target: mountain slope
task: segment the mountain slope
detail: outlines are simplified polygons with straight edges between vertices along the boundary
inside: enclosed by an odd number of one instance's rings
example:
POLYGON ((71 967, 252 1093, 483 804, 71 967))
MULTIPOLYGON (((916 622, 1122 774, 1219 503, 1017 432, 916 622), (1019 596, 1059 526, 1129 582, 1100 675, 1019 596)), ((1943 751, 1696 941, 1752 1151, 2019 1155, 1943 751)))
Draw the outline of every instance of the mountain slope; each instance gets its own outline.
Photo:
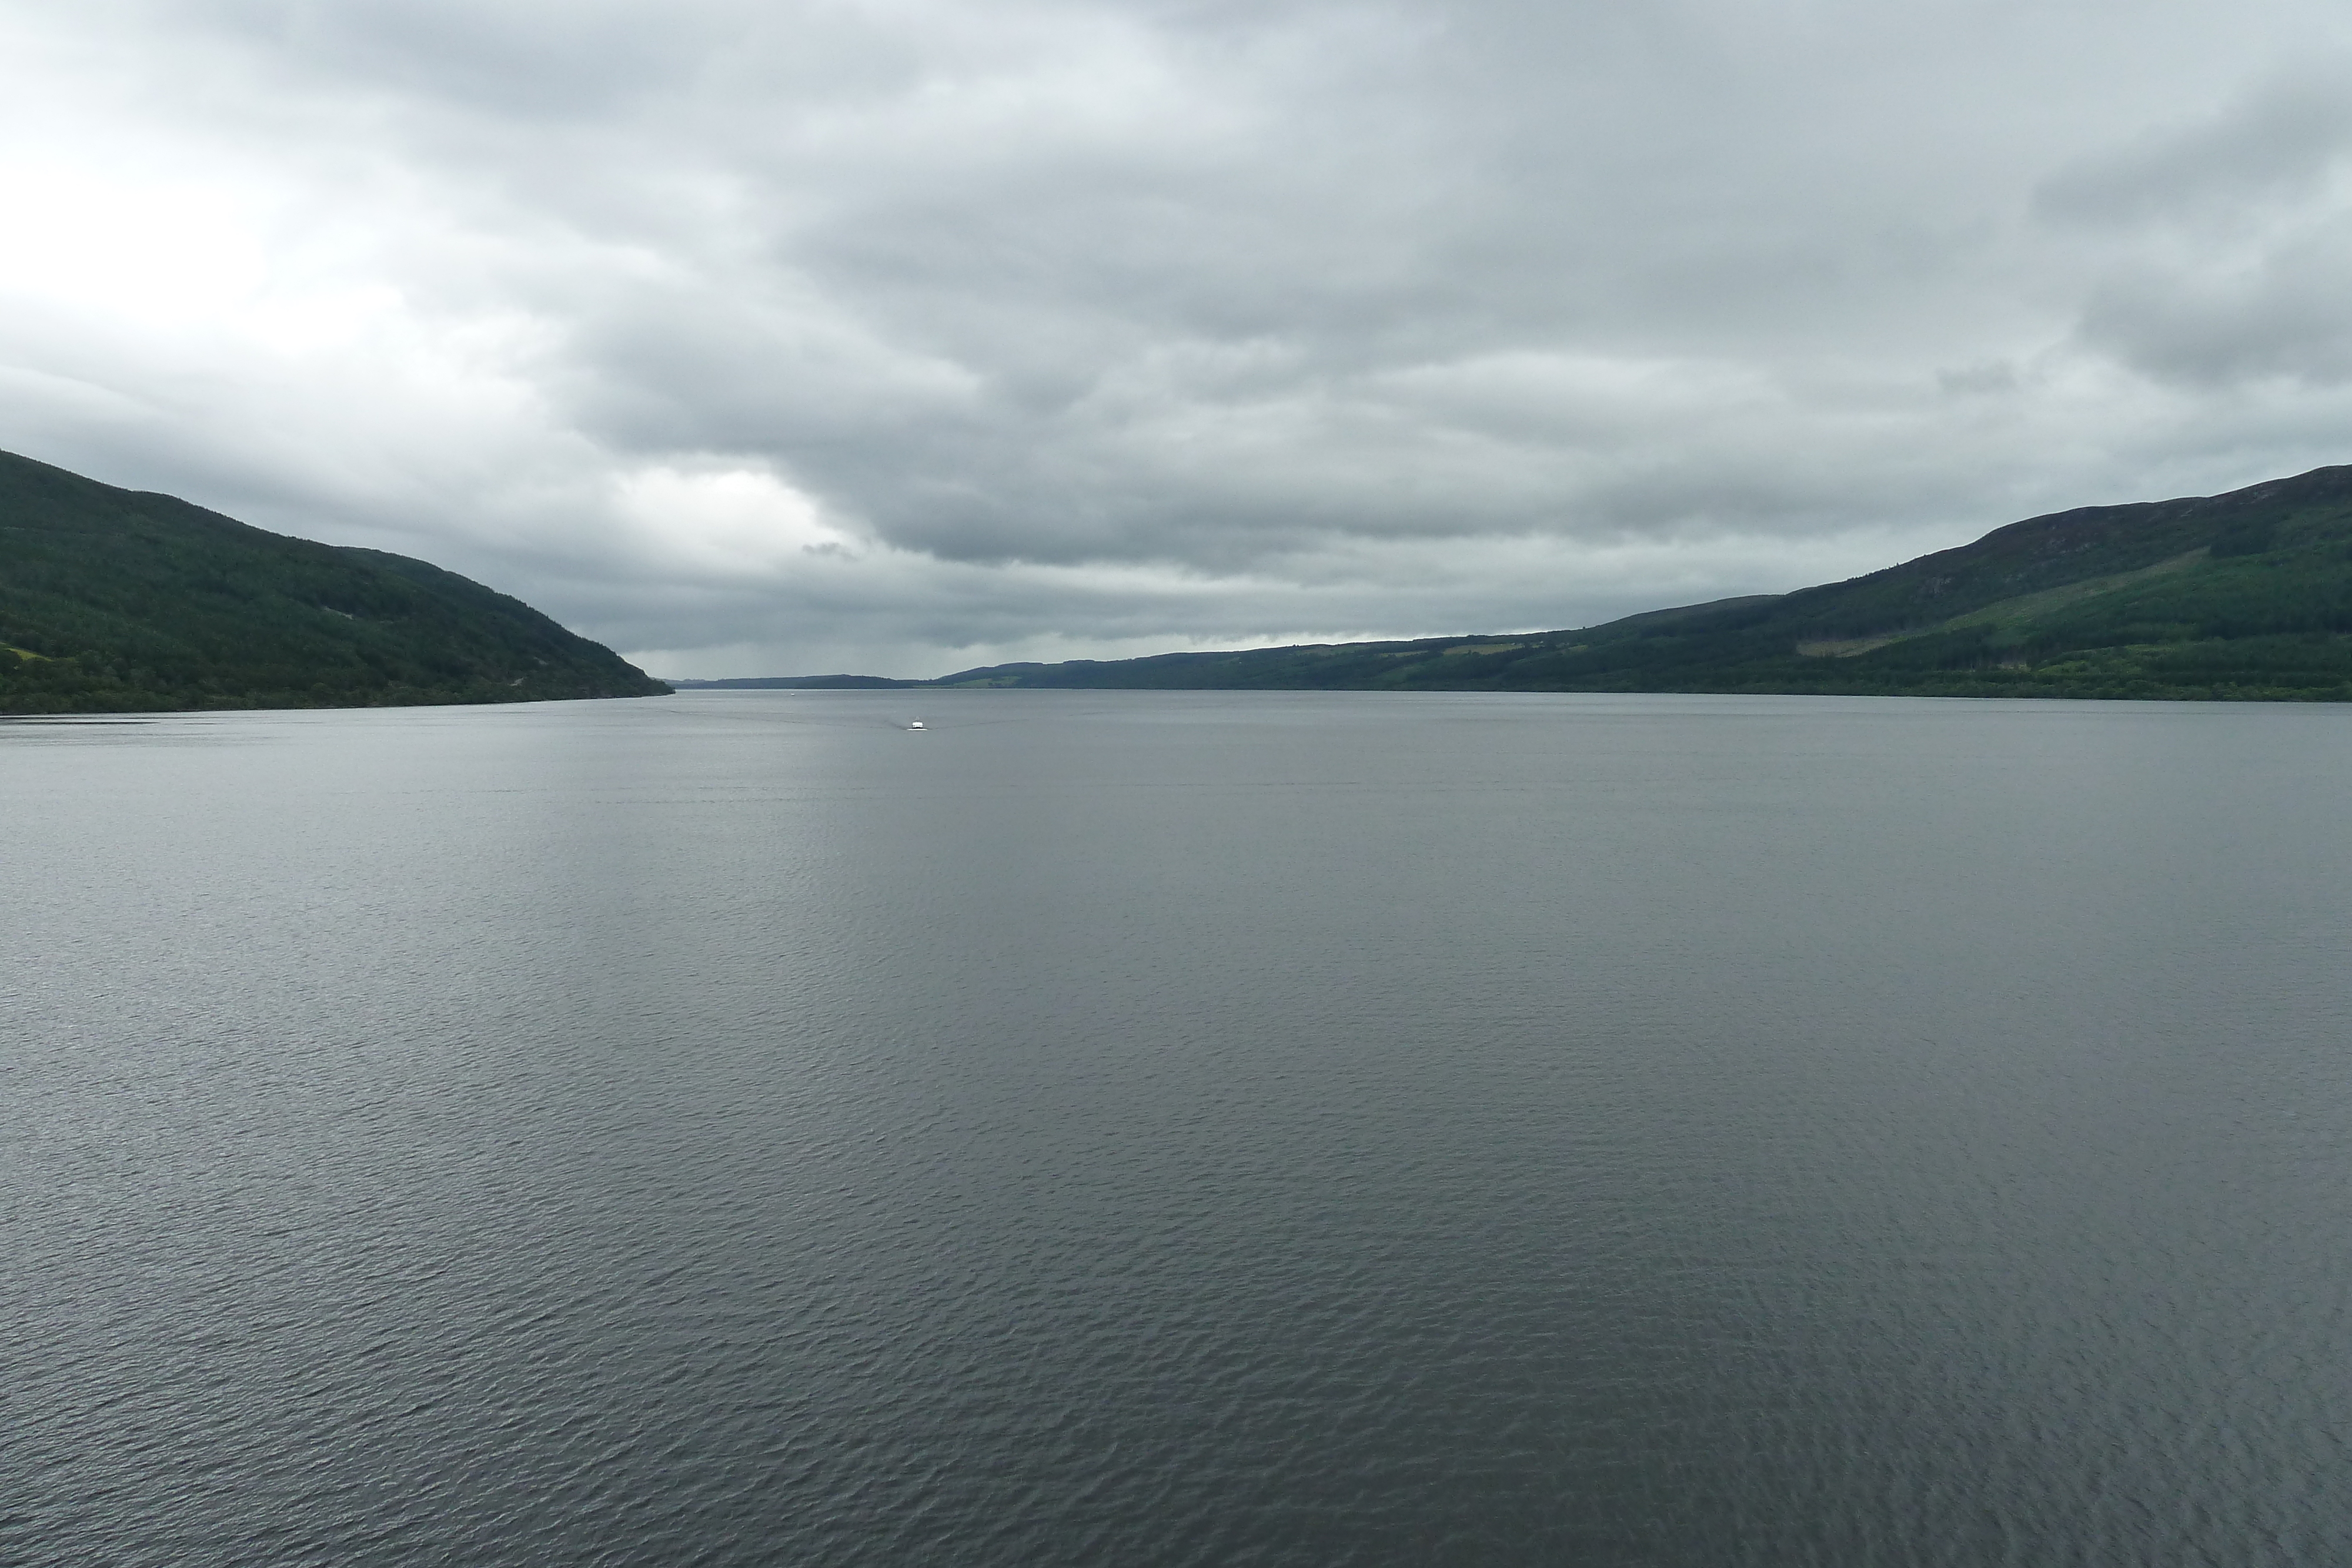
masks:
POLYGON ((1585 630, 981 668, 940 678, 939 686, 1672 691, 2352 700, 2352 466, 2335 466, 2216 497, 2073 510, 2011 524, 1976 541, 1838 584, 1645 613, 1585 630))
POLYGON ((605 648, 575 635, 524 603, 425 562, 371 549, 326 545, 269 533, 166 496, 119 489, 14 455, 0 454, 0 713, 39 713, 242 707, 394 706, 651 695, 667 689, 605 648))

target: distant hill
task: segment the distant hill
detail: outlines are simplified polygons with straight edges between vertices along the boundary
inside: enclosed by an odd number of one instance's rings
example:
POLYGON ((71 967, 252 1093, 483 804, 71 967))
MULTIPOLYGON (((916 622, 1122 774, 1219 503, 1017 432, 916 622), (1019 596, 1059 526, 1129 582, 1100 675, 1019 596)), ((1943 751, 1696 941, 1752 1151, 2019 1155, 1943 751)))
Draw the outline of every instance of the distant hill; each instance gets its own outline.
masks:
POLYGON ((645 695, 668 690, 604 647, 574 634, 524 603, 425 562, 372 549, 326 545, 266 532, 167 496, 115 488, 18 455, 0 454, 0 714, 222 708, 396 706, 645 695))
POLYGON ((855 674, 821 675, 702 679, 671 678, 667 684, 680 690, 712 689, 890 689, 923 686, 927 682, 855 674))
POLYGON ((1009 664, 966 670, 929 684, 947 687, 1624 691, 2352 701, 2352 466, 2334 466, 2211 497, 2076 509, 2011 524, 1978 540, 1842 583, 1643 613, 1584 630, 1166 655, 1118 661, 1009 664))

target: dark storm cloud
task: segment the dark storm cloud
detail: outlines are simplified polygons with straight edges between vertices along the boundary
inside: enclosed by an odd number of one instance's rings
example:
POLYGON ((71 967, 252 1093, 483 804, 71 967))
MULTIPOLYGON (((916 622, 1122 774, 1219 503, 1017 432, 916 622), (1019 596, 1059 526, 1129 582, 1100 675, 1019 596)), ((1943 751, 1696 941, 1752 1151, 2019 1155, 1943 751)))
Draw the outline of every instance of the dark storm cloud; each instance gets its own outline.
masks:
POLYGON ((679 673, 847 664, 911 671, 1000 653, 1121 652, 1199 642, 1540 625, 1860 570, 2045 507, 2219 487, 2342 456, 2352 371, 2344 21, 2318 4, 2018 6, 1988 0, 1310 5, 532 0, 107 0, 74 16, 0 3, 24 79, 0 118, 49 240, 0 266, 0 418, 39 455, 247 511, 268 524, 406 549, 487 576, 679 673))

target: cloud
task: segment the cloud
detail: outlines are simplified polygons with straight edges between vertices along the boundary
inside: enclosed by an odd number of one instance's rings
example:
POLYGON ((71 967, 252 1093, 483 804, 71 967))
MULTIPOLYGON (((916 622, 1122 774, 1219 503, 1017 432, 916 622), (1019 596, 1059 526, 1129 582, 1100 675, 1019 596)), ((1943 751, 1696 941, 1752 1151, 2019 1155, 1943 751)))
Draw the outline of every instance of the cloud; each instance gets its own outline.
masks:
POLYGON ((2041 189, 2037 207, 2053 223, 2079 229, 2109 252, 2107 266, 2087 289, 2080 330, 2084 342, 2149 375, 2186 386, 2219 389, 2271 378, 2330 388, 2352 381, 2352 57, 2300 64, 2254 84, 2214 115, 2064 172, 2041 189))
POLYGON ((2041 508, 2221 488, 2344 456, 2352 372, 2347 21, 2320 4, 2016 6, 1990 0, 1661 3, 945 0, 100 0, 68 9, 0 0, 0 175, 23 239, 0 254, 0 444, 307 534, 408 550, 488 580, 677 674, 939 670, 1022 649, 1078 654, 1297 638, 1524 629, 1864 570, 2041 508))
POLYGON ((2194 232, 2235 227, 2281 208, 2293 209, 2326 193, 2332 177, 2352 152, 2352 100, 2344 90, 2352 80, 2352 59, 2302 62, 2252 86, 2219 112, 2187 126, 2169 126, 2123 149, 2089 158, 2047 180, 2036 193, 2036 209, 2050 219, 2101 226, 2166 225, 2194 232))

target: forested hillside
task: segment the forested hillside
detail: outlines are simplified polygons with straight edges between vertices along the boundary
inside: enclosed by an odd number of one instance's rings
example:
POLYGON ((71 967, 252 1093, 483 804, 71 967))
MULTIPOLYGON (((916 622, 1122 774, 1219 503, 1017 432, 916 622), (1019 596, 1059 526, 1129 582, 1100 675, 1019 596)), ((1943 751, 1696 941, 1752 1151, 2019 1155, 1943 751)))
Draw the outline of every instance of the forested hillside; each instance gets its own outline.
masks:
POLYGON ((572 633, 523 602, 425 562, 371 549, 327 545, 266 532, 170 497, 112 487, 24 457, 0 453, 0 713, 33 713, 470 703, 649 695, 667 690, 604 647, 572 633))
POLYGON ((1975 542, 1834 585, 1646 613, 1582 630, 978 668, 941 678, 945 686, 1654 691, 2352 700, 2352 466, 2335 466, 2212 497, 2077 509, 2009 525, 1975 542))

